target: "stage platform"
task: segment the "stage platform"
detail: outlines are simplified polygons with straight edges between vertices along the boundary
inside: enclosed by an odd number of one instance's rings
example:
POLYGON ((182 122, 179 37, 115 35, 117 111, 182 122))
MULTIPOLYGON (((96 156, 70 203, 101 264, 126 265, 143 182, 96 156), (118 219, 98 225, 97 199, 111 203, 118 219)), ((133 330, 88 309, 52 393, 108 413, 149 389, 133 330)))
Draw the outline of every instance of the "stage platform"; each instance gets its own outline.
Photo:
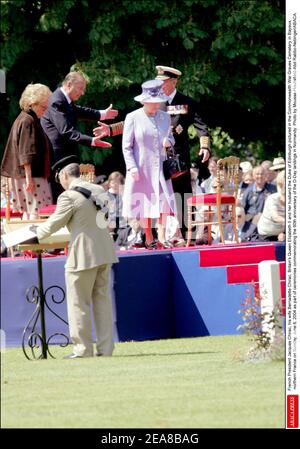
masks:
MULTIPOLYGON (((238 313, 242 301, 251 283, 257 281, 258 263, 262 260, 278 260, 281 264, 281 276, 284 284, 285 243, 235 244, 205 246, 158 251, 140 250, 118 252, 119 262, 113 266, 114 317, 114 341, 123 341, 219 335, 231 335, 238 334, 237 328, 241 321, 241 317, 238 313)), ((37 259, 1 259, 1 261, 1 328, 5 333, 7 347, 20 346, 23 330, 34 310, 34 305, 27 302, 25 297, 27 288, 37 283, 37 259)), ((65 289, 64 272, 65 256, 43 258, 44 290, 55 284, 65 289)), ((66 325, 46 309, 46 333, 50 334, 62 332, 68 333, 66 325)), ((60 303, 61 297, 54 297, 56 302, 52 302, 51 297, 54 290, 50 289, 47 294, 47 300, 53 310, 67 320, 66 301, 60 303)))

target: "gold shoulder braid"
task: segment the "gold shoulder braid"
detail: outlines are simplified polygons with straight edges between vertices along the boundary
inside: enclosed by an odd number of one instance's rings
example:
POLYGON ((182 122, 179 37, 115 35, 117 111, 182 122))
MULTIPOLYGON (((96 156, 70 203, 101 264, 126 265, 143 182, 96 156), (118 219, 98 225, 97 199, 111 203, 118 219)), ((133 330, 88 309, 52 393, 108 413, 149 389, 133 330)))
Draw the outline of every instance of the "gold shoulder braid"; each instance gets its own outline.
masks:
POLYGON ((210 151, 210 140, 209 136, 201 136, 200 139, 200 148, 206 149, 210 151))
POLYGON ((119 135, 123 133, 124 121, 123 121, 109 125, 111 133, 109 134, 112 136, 119 135))

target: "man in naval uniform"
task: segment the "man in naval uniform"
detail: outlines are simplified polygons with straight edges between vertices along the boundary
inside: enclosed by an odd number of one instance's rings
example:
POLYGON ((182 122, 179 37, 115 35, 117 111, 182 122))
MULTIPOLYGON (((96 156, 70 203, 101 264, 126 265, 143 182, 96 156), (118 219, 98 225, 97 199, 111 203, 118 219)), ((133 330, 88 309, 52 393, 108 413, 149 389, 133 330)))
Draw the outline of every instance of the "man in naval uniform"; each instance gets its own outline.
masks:
POLYGON ((202 159, 199 165, 199 176, 201 181, 209 177, 208 164, 208 160, 210 156, 210 138, 207 126, 200 117, 200 108, 198 103, 190 97, 185 95, 178 91, 176 87, 178 78, 182 73, 174 68, 160 65, 156 66, 157 72, 156 79, 163 80, 163 92, 170 97, 164 107, 171 116, 171 122, 175 143, 174 147, 175 153, 179 155, 180 160, 186 164, 186 173, 172 180, 173 188, 178 200, 177 208, 179 216, 178 217, 182 235, 184 238, 186 229, 186 218, 187 200, 192 194, 191 177, 190 172, 191 164, 188 131, 189 126, 193 124, 199 139, 199 157, 202 159))

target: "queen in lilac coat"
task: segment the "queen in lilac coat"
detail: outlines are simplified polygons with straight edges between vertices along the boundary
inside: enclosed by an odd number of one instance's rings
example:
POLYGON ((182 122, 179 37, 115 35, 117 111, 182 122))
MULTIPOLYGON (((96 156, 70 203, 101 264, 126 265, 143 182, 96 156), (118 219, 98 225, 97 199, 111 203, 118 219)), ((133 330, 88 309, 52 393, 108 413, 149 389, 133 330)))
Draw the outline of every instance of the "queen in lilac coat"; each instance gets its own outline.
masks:
POLYGON ((166 147, 174 142, 170 130, 171 123, 169 114, 159 109, 161 103, 166 101, 168 97, 161 92, 162 80, 152 80, 142 84, 143 93, 134 99, 142 103, 143 107, 132 112, 127 115, 124 124, 122 148, 127 170, 123 198, 123 216, 127 218, 136 218, 140 220, 145 231, 147 245, 153 244, 153 237, 151 227, 151 219, 158 218, 158 238, 162 245, 168 247, 168 242, 165 242, 165 220, 167 215, 174 215, 176 212, 175 199, 171 180, 166 181, 163 172, 163 162, 166 158, 166 147))

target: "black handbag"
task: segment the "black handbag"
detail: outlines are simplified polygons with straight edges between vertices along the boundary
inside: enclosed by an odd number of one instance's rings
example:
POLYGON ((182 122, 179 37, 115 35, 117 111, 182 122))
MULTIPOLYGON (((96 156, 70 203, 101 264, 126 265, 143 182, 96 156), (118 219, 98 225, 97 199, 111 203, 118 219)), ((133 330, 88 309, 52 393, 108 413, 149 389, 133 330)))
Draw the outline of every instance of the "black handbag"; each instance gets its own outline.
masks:
POLYGON ((187 173, 188 171, 187 167, 185 162, 180 159, 180 155, 175 153, 174 147, 170 147, 166 150, 167 154, 167 158, 163 163, 163 170, 164 176, 166 180, 173 179, 174 179, 187 173))

